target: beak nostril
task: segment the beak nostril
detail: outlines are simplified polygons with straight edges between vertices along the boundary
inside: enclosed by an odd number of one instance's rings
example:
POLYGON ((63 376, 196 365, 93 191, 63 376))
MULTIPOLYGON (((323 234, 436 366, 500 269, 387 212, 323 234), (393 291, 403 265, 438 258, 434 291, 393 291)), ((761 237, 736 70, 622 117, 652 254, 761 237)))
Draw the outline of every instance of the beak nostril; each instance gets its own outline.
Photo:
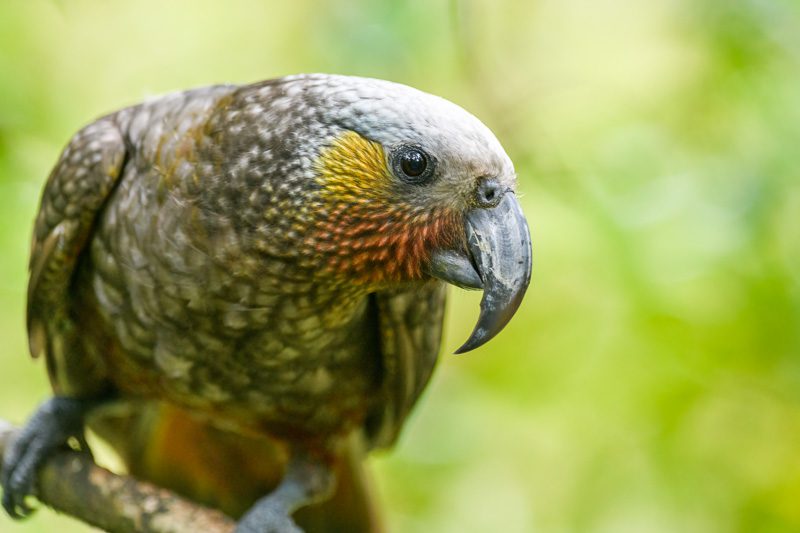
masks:
POLYGON ((501 194, 501 188, 499 183, 493 179, 486 179, 479 184, 476 195, 478 204, 484 207, 493 207, 498 201, 501 194))

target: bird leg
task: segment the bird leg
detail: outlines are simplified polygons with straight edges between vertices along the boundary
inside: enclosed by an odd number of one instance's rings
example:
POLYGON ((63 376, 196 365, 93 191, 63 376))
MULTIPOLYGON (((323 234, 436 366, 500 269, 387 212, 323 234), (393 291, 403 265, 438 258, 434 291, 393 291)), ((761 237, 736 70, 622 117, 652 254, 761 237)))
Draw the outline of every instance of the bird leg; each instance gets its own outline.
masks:
POLYGON ((86 413, 99 401, 55 396, 42 403, 6 451, 3 458, 0 480, 3 490, 2 505, 12 518, 24 518, 34 510, 24 500, 34 492, 37 473, 40 466, 55 450, 67 444, 69 438, 74 438, 82 452, 90 453, 84 437, 84 421, 86 413))
POLYGON ((303 533, 291 517, 292 513, 302 507, 325 500, 332 494, 336 481, 333 469, 320 458, 304 453, 293 455, 288 464, 284 477, 275 490, 255 503, 245 514, 237 525, 236 533, 303 533))

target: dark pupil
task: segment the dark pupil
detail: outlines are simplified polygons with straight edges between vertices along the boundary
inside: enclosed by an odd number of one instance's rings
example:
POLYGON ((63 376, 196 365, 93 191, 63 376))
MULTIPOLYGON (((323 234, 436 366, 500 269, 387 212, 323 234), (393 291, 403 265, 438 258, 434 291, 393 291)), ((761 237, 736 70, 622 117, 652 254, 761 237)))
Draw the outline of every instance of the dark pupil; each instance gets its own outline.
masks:
POLYGON ((425 157, 419 150, 410 150, 402 155, 401 167, 402 171, 407 175, 411 177, 416 177, 422 174, 425 170, 427 166, 427 162, 425 157))

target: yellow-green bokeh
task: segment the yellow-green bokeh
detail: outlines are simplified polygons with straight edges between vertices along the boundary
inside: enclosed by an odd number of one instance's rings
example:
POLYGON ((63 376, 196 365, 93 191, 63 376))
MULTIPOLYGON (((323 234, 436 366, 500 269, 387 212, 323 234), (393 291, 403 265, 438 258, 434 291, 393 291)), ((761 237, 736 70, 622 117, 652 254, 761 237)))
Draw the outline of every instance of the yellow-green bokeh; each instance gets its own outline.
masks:
MULTIPOLYGON (((245 82, 297 72, 321 71, 389 78, 447 97, 474 112, 496 132, 517 165, 523 204, 533 230, 535 259, 533 283, 521 310, 504 333, 484 348, 461 357, 448 355, 465 339, 477 314, 478 295, 452 291, 444 353, 437 375, 395 450, 371 460, 392 531, 401 533, 566 532, 800 532, 800 72, 800 4, 793 0, 610 0, 220 1, 6 0, 0 3, 0 408, 0 417, 21 423, 48 391, 43 364, 28 359, 24 325, 27 246, 39 191, 64 142, 83 124, 103 113, 158 93, 220 82, 245 82)), ((44 509, 23 525, 0 516, 0 532, 87 531, 87 527, 44 509)))

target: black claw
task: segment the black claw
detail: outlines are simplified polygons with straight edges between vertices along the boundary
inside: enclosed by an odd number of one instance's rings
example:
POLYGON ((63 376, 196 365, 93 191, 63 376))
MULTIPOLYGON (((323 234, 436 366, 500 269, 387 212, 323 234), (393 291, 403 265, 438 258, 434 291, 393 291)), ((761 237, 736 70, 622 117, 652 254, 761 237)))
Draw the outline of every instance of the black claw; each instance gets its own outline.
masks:
POLYGON ((30 515, 34 509, 26 503, 26 498, 33 494, 38 470, 42 463, 55 451, 66 444, 69 437, 75 437, 82 448, 86 448, 83 433, 84 415, 96 402, 69 398, 55 397, 44 402, 37 410, 15 440, 11 444, 4 455, 0 480, 3 490, 2 505, 12 518, 19 519, 30 515))
POLYGON ((13 441, 3 460, 3 475, 1 480, 3 491, 3 506, 11 517, 18 519, 28 516, 33 510, 25 501, 26 496, 32 493, 33 485, 33 479, 35 475, 36 456, 40 454, 42 447, 35 442, 35 433, 26 426, 17 439, 13 441))

